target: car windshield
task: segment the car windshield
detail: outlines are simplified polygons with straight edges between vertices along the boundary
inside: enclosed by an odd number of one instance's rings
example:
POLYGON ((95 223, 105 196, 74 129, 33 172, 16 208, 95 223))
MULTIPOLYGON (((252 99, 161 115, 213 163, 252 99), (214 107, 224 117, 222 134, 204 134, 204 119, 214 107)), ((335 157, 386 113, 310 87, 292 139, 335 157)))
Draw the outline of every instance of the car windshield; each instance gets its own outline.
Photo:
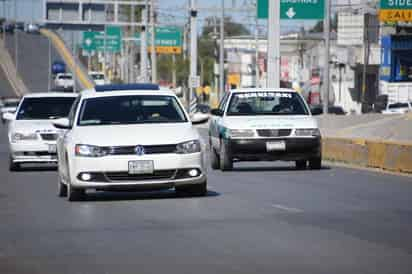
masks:
POLYGON ((91 74, 91 77, 95 80, 104 80, 104 74, 91 74))
POLYGON ((395 104, 390 104, 389 107, 389 109, 404 108, 408 108, 408 103, 393 103, 395 104))
POLYGON ((68 80, 72 79, 72 76, 70 75, 59 75, 58 78, 61 79, 68 79, 68 80))
POLYGON ((175 98, 172 96, 150 95, 135 95, 131 96, 115 96, 85 99, 82 104, 78 121, 78 126, 97 125, 129 124, 152 123, 176 123, 187 122, 187 119, 182 109, 175 98))
POLYGON ((69 116, 68 115, 71 107, 76 97, 46 97, 40 98, 25 98, 22 103, 18 111, 16 119, 19 120, 43 120, 60 118, 69 116))
POLYGON ((241 115, 308 115, 309 113, 301 97, 297 93, 291 92, 247 92, 245 93, 235 93, 232 95, 227 114, 232 116, 241 115))

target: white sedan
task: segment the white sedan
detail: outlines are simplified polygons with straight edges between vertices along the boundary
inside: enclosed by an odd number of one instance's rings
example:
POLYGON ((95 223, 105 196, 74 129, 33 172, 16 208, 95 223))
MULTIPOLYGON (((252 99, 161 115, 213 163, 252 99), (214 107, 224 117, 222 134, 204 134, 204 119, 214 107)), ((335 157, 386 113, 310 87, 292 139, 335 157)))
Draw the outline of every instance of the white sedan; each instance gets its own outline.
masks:
POLYGON ((73 88, 74 84, 74 82, 73 77, 71 73, 58 73, 55 78, 54 83, 56 87, 64 90, 69 90, 73 88))
POLYGON ((92 90, 83 91, 76 101, 68 119, 58 119, 54 124, 57 128, 67 130, 66 134, 60 136, 57 143, 58 149, 58 173, 59 177, 58 188, 59 196, 66 196, 69 201, 80 199, 85 195, 87 189, 104 190, 151 190, 175 188, 175 190, 197 195, 205 195, 207 191, 206 174, 200 137, 175 94, 170 91, 159 90, 158 86, 149 84, 133 84, 129 85, 116 85, 97 86, 92 90))
POLYGON ((10 162, 9 167, 10 171, 15 171, 21 169, 21 164, 30 163, 57 163, 56 152, 56 143, 58 132, 53 126, 52 120, 58 118, 67 117, 71 107, 77 95, 64 93, 53 93, 34 93, 25 95, 15 113, 6 113, 3 115, 4 119, 9 120, 8 134, 10 153, 10 162))
POLYGON ((404 114, 410 112, 412 112, 412 103, 410 102, 399 102, 395 103, 389 103, 386 109, 382 111, 382 114, 404 114))

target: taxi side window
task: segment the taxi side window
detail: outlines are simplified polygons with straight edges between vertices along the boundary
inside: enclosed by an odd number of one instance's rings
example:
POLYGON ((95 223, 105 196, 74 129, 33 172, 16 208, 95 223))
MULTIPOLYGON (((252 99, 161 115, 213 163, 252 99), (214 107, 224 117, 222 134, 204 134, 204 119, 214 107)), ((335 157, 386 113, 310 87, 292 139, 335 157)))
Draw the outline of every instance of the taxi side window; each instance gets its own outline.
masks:
POLYGON ((69 114, 68 118, 70 127, 72 127, 73 126, 76 112, 78 106, 81 98, 81 96, 78 96, 73 103, 73 104, 69 113, 69 114))
POLYGON ((227 92, 222 99, 220 103, 218 108, 223 112, 225 111, 226 106, 229 96, 229 94, 231 93, 227 92))

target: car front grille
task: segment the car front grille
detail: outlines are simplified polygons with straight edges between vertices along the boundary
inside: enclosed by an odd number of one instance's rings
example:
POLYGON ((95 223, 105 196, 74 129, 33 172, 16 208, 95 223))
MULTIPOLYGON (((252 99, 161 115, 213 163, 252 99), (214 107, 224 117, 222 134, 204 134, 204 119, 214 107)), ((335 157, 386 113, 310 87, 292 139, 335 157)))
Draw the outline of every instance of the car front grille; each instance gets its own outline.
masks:
MULTIPOLYGON (((142 146, 144 147, 144 154, 158 154, 175 153, 176 151, 176 145, 150 145, 146 146, 142 146)), ((136 154, 135 150, 136 146, 119 146, 115 147, 111 147, 109 150, 109 155, 134 155, 136 154)))
POLYGON ((53 133, 41 133, 40 135, 43 141, 44 140, 49 141, 53 141, 57 140, 58 136, 57 134, 53 133))
POLYGON ((162 180, 171 179, 175 176, 176 170, 172 169, 174 170, 157 170, 152 174, 130 174, 127 172, 106 172, 105 174, 107 178, 111 181, 132 181, 153 180, 162 180))
POLYGON ((257 132, 260 137, 283 137, 290 136, 292 130, 290 129, 258 129, 257 132))

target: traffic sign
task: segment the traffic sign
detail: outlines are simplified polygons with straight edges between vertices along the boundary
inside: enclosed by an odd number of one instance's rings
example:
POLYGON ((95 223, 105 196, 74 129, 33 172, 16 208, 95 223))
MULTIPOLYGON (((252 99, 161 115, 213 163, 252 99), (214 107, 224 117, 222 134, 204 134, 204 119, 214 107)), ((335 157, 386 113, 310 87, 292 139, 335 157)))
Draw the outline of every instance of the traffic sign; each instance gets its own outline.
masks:
POLYGON ((380 3, 380 8, 379 17, 381 21, 390 22, 397 22, 401 21, 406 22, 412 22, 412 1, 410 0, 381 0, 380 3))
MULTIPOLYGON (((280 0, 280 19, 318 20, 324 20, 325 0, 280 0)), ((258 0, 257 5, 257 17, 260 19, 267 19, 269 10, 269 0, 258 0)))
MULTIPOLYGON (((180 28, 174 27, 157 27, 155 33, 155 45, 157 53, 176 54, 180 54, 182 51, 182 33, 180 28)), ((137 39, 136 42, 139 46, 141 41, 140 37, 140 33, 136 33, 135 35, 137 39)), ((151 39, 148 39, 149 43, 148 50, 151 51, 151 39)), ((151 35, 149 32, 149 37, 151 35)))
POLYGON ((106 34, 103 32, 99 32, 89 31, 83 32, 83 36, 82 47, 85 51, 100 51, 117 52, 121 51, 122 32, 120 27, 108 26, 106 29, 106 34), (106 39, 106 44, 105 42, 106 39))
POLYGON ((200 87, 200 76, 191 76, 189 79, 189 87, 192 88, 196 88, 200 87))

